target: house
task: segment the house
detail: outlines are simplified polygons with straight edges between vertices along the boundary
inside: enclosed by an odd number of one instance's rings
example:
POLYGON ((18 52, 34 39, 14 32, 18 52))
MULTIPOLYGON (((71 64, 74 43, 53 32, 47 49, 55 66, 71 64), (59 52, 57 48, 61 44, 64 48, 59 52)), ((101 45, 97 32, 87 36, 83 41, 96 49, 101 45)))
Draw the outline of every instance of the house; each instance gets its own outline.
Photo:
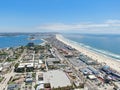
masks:
POLYGON ((7 88, 7 90, 19 90, 20 89, 20 85, 18 84, 9 84, 7 88))

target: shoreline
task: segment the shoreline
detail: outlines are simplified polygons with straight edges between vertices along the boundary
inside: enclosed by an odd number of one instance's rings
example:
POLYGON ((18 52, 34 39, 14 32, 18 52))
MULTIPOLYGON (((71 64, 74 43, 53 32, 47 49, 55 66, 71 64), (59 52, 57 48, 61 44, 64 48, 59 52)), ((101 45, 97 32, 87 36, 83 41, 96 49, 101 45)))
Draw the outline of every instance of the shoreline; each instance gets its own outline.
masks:
POLYGON ((120 72, 120 61, 117 59, 112 58, 103 54, 99 53, 95 51, 93 51, 81 46, 74 43, 71 43, 70 41, 63 39, 65 38, 61 35, 58 35, 57 33, 56 38, 57 39, 67 45, 72 46, 70 47, 74 48, 79 51, 83 54, 86 55, 99 63, 103 63, 104 65, 104 63, 114 69, 118 72, 120 72))
POLYGON ((44 45, 46 42, 47 41, 43 39, 39 39, 42 41, 44 41, 38 45, 44 45))
POLYGON ((21 46, 26 46, 29 42, 32 42, 35 43, 35 45, 39 45, 44 43, 44 40, 41 39, 34 39, 34 40, 27 39, 29 38, 29 35, 16 35, 16 36, 0 36, 1 39, 1 42, 2 42, 2 39, 4 39, 5 38, 6 42, 4 46, 4 42, 0 45, 0 50, 10 48, 12 47, 12 48, 16 48, 21 46), (12 43, 8 43, 12 41, 12 43), (10 38, 10 41, 9 40, 8 38, 10 38), (12 39, 11 37, 13 37, 12 39), (16 39, 16 37, 18 38, 16 39), (6 39, 7 38, 7 39, 6 39), (15 40, 14 39, 15 39, 15 40), (14 41, 14 42, 13 42, 14 41))

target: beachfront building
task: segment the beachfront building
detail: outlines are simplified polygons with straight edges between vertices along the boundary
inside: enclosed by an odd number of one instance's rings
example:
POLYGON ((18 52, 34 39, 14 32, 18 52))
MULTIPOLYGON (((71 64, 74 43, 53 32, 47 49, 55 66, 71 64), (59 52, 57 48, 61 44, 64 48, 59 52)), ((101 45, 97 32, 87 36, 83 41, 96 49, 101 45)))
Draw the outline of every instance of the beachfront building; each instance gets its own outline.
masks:
POLYGON ((93 74, 98 75, 99 73, 99 71, 94 68, 90 66, 88 67, 87 68, 92 71, 93 74))
POLYGON ((81 55, 80 54, 79 59, 88 65, 96 65, 98 63, 94 61, 90 58, 84 55, 81 55))

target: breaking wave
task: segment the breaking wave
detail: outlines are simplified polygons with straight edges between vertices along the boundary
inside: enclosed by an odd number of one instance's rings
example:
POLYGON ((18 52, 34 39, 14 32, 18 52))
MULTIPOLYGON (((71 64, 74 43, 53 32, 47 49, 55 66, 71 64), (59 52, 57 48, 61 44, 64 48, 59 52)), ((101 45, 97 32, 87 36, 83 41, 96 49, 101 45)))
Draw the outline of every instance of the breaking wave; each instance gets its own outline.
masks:
POLYGON ((84 44, 82 43, 77 42, 66 38, 61 35, 59 35, 61 38, 68 42, 73 43, 75 44, 73 45, 79 45, 83 47, 93 51, 101 54, 105 56, 108 56, 112 58, 116 59, 120 61, 120 55, 116 54, 113 53, 108 51, 102 50, 95 48, 92 47, 84 44))

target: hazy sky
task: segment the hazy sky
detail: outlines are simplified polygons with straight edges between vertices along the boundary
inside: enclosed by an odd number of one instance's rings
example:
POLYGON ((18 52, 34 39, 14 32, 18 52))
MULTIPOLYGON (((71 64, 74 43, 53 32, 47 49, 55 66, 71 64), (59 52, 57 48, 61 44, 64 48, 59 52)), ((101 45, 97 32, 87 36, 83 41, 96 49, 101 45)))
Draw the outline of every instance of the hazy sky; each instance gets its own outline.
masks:
POLYGON ((49 31, 62 32, 66 32, 93 33, 119 33, 120 35, 120 0, 0 0, 0 32, 41 32, 45 31, 45 32, 49 31))

